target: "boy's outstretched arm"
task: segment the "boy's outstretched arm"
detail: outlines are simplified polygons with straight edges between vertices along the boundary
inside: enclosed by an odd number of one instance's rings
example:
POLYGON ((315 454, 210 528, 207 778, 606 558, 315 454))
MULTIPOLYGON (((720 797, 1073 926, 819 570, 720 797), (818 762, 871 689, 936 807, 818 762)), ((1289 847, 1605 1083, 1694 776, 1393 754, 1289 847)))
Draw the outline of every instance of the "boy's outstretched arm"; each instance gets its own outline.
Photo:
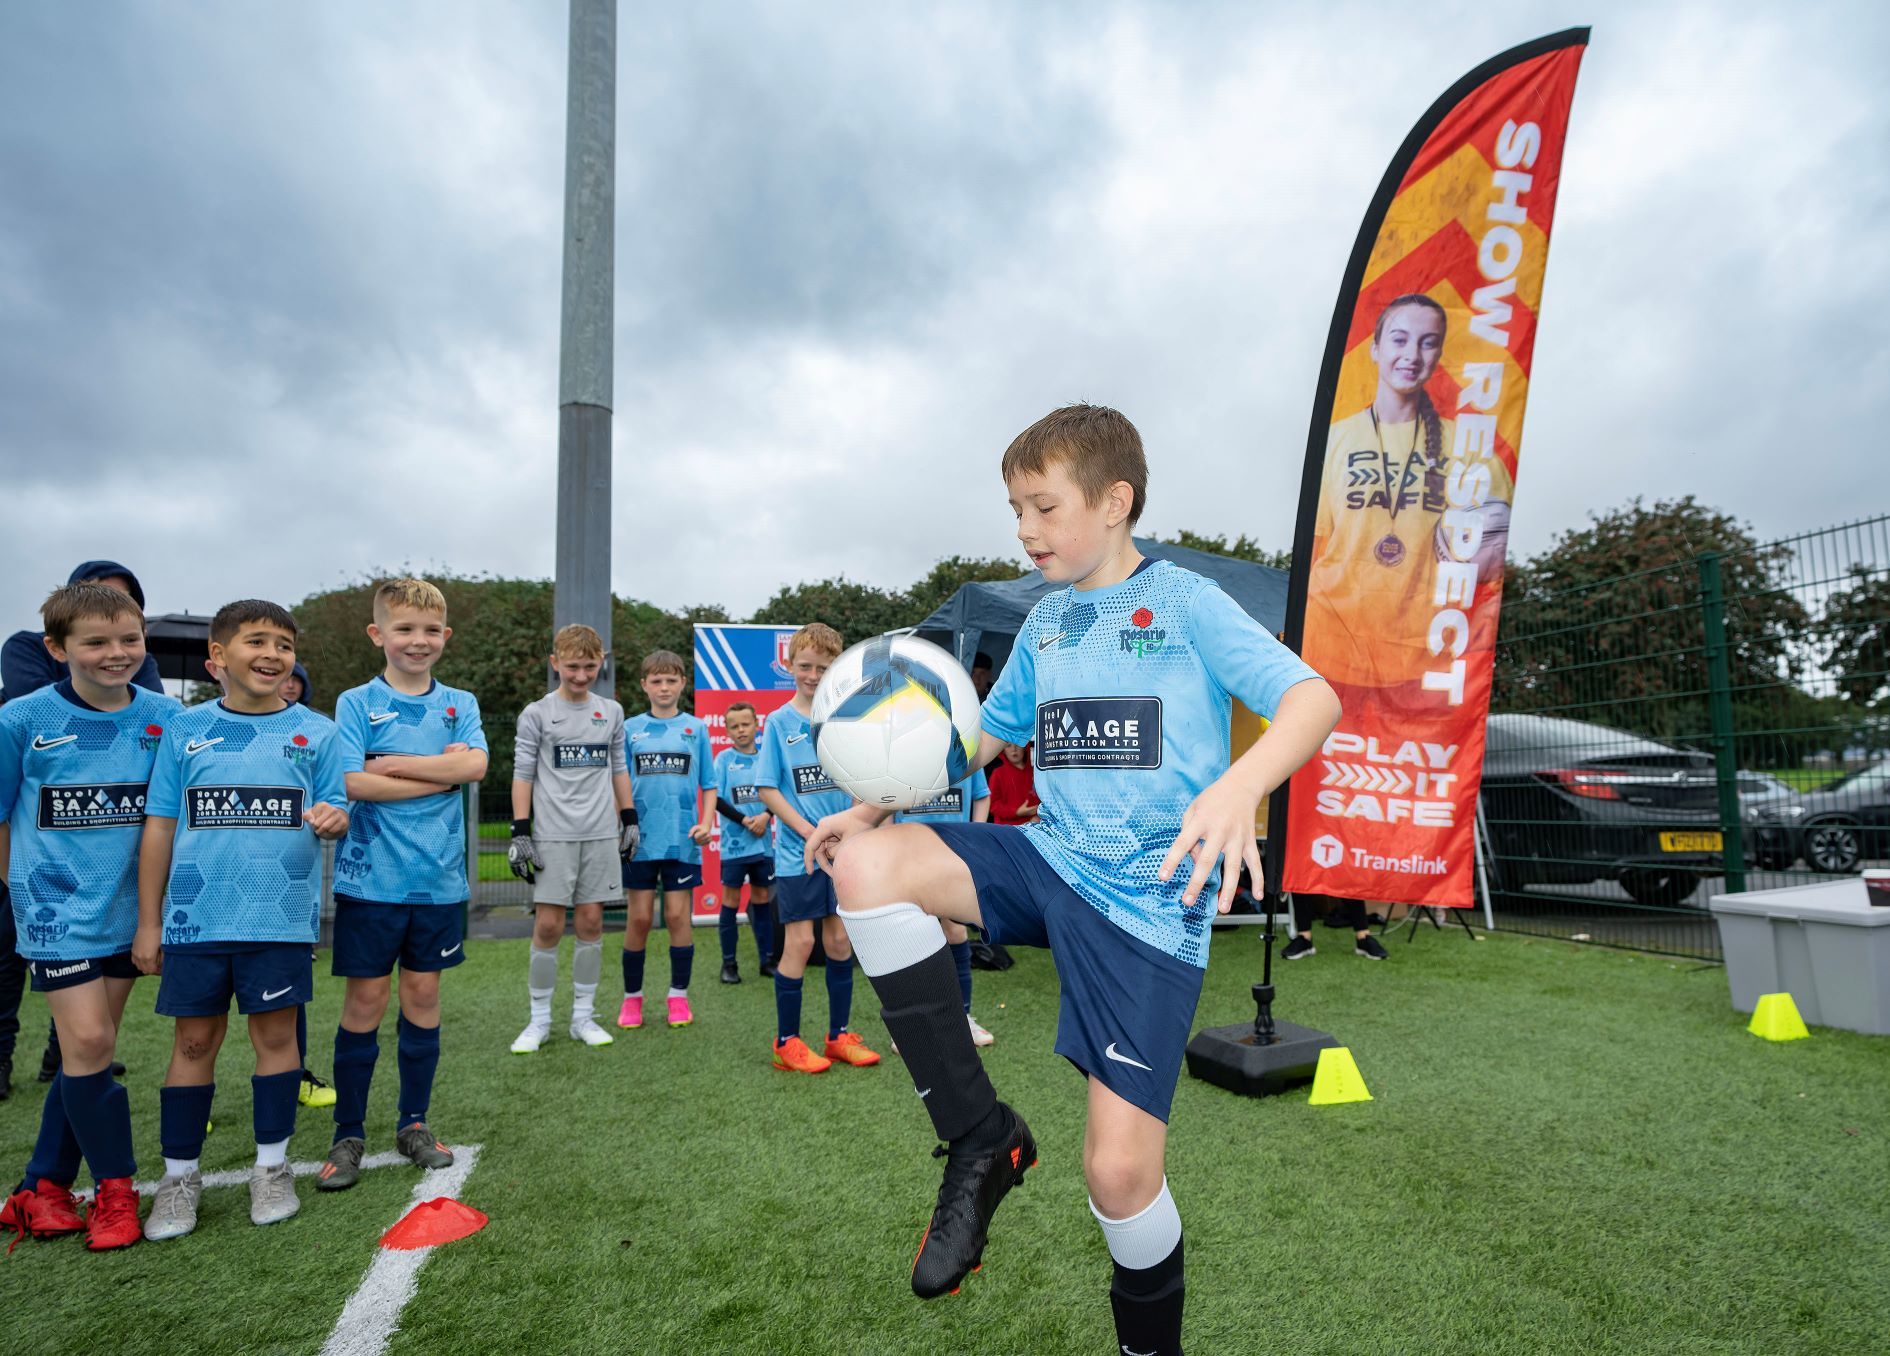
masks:
POLYGON ((1269 728, 1225 773, 1198 796, 1185 813, 1180 830, 1164 858, 1158 876, 1166 882, 1185 856, 1193 856, 1193 870, 1182 899, 1192 905, 1218 862, 1223 865, 1217 911, 1228 912, 1237 889, 1240 862, 1247 863, 1256 896, 1263 894, 1264 876, 1254 836, 1254 818, 1260 800, 1287 779, 1318 751, 1342 715, 1338 697, 1322 679, 1309 679, 1291 686, 1280 700, 1269 728))

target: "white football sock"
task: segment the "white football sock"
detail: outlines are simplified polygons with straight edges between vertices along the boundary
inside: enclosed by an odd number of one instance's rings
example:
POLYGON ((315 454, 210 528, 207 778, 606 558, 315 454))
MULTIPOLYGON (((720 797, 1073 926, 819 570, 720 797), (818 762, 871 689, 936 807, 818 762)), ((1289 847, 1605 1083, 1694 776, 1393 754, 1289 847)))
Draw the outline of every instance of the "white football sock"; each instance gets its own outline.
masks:
POLYGON ((898 902, 858 912, 841 909, 838 914, 844 924, 861 967, 870 978, 877 978, 917 964, 947 946, 942 924, 913 903, 898 902))
POLYGON ((289 1140, 285 1139, 272 1144, 257 1143, 256 1166, 268 1168, 284 1164, 289 1140))
POLYGON ((1102 1214, 1091 1199, 1090 1206, 1103 1231, 1113 1260, 1121 1267, 1131 1270, 1145 1270, 1167 1259, 1180 1241, 1182 1230, 1177 1210, 1164 1176, 1161 1192, 1147 1207, 1124 1219, 1112 1219, 1102 1214))
POLYGON ((165 1176, 183 1177, 200 1170, 200 1159, 176 1159, 164 1157, 165 1176))

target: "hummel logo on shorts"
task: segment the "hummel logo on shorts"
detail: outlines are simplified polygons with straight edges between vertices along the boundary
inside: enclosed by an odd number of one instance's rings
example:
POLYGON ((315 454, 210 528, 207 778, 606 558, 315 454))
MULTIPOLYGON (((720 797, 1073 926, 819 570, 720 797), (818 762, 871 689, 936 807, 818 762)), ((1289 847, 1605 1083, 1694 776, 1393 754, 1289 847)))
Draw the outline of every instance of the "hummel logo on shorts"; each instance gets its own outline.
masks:
POLYGON ((184 750, 185 756, 192 756, 218 744, 224 742, 224 738, 220 736, 206 740, 199 740, 193 739, 187 742, 184 750))
POLYGON ((48 740, 43 736, 36 736, 31 747, 37 751, 45 751, 77 740, 78 736, 74 734, 70 734, 48 740))
POLYGON ((290 985, 272 993, 265 991, 261 996, 262 1001, 271 1001, 289 993, 294 986, 290 985))
POLYGON ((1105 1049, 1105 1056, 1112 1060, 1153 1072, 1152 1067, 1122 1054, 1117 1051, 1115 1043, 1111 1042, 1105 1049))
POLYGON ((398 712, 389 711, 389 712, 371 714, 368 722, 372 725, 378 725, 398 718, 398 712))

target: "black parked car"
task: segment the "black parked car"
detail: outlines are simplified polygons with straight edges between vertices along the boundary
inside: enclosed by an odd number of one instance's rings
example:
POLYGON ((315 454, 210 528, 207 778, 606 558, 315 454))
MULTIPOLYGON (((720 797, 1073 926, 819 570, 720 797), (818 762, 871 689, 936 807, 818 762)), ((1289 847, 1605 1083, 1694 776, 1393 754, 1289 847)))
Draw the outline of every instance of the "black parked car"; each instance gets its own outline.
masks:
POLYGON ((1792 833, 1792 856, 1802 855, 1812 870, 1841 874, 1855 872, 1864 861, 1890 855, 1890 762, 1879 762, 1850 774, 1814 792, 1803 793, 1795 813, 1785 808, 1762 812, 1778 828, 1792 833))
POLYGON ((1481 791, 1496 889, 1513 890, 1529 884, 1575 884, 1615 879, 1638 904, 1670 907, 1692 896, 1703 876, 1719 873, 1723 864, 1715 766, 1712 757, 1606 727, 1568 719, 1518 714, 1490 715, 1481 791))

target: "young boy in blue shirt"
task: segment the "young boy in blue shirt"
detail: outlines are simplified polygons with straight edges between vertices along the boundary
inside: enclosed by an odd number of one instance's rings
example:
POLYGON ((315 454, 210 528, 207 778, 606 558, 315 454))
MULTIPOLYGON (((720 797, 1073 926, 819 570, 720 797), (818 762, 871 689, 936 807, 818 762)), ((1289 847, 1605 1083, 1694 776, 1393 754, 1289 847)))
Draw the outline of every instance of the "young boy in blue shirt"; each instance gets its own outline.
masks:
POLYGON ((306 706, 287 704, 278 692, 295 659, 297 625, 288 611, 269 601, 245 600, 225 605, 211 620, 209 650, 227 682, 224 698, 179 711, 163 733, 151 777, 138 875, 139 919, 132 956, 144 973, 162 973, 156 1011, 176 1020, 172 1058, 160 1099, 160 1140, 166 1168, 144 1228, 147 1240, 176 1238, 194 1230, 203 1186, 198 1166, 231 999, 246 1018, 256 1058, 252 1083, 256 1162, 250 1177, 251 1221, 262 1226, 287 1219, 300 1210, 286 1153, 293 1129, 301 1074, 295 1011, 313 998, 312 948, 318 937, 322 879, 321 839, 339 839, 350 826, 335 724, 306 706))
POLYGON ((738 915, 744 883, 748 889, 747 905, 762 977, 773 976, 772 864, 772 820, 754 782, 753 772, 761 757, 757 743, 758 715, 751 702, 735 702, 724 712, 724 727, 731 745, 716 756, 714 764, 718 813, 721 818, 720 879, 724 892, 717 920, 723 960, 721 982, 731 984, 742 982, 737 961, 738 915))
POLYGON ((680 655, 657 649, 643 660, 641 683, 651 709, 625 721, 625 738, 641 835, 635 854, 623 864, 622 876, 627 908, 622 960, 625 994, 618 1020, 619 1028, 642 1027, 645 959, 657 887, 663 891, 671 975, 666 1004, 668 1026, 683 1027, 694 1021, 687 993, 693 965, 693 889, 701 883, 701 845, 710 839, 715 800, 711 743, 705 720, 679 710, 686 672, 680 655))
POLYGON ((111 1077, 116 1034, 137 970, 130 956, 137 920, 136 869, 148 786, 160 738, 181 707, 176 700, 134 684, 146 657, 143 613, 129 594, 92 581, 54 590, 42 610, 45 642, 67 676, 0 708, 0 873, 9 879, 14 924, 35 991, 45 994, 59 1036, 60 1064, 44 1103, 40 1134, 20 1185, 0 1208, 0 1225, 26 1237, 51 1238, 85 1229, 93 1251, 128 1246, 140 1238, 128 1095, 111 1077), (98 1185, 89 1215, 82 1220, 72 1192, 82 1156, 98 1185))
POLYGON ((488 748, 475 695, 437 682, 431 674, 451 636, 444 596, 430 581, 403 577, 383 584, 375 591, 367 634, 387 658, 383 674, 342 694, 335 706, 341 764, 350 803, 349 836, 337 852, 332 973, 347 980, 343 1010, 335 1041, 335 1136, 317 1179, 318 1190, 343 1190, 358 1182, 365 1145, 366 1109, 394 967, 400 968, 397 1049, 399 1092, 396 1148, 423 1169, 450 1167, 454 1156, 425 1123, 440 1052, 440 974, 464 961, 464 916, 469 897, 462 786, 485 775, 488 748))
POLYGON ((777 917, 783 931, 781 954, 774 979, 778 1029, 771 1057, 776 1068, 810 1074, 823 1073, 836 1061, 864 1068, 881 1061, 848 1027, 853 991, 852 947, 837 912, 831 877, 806 865, 803 847, 816 822, 845 810, 853 799, 833 783, 819 763, 811 733, 812 699, 825 672, 844 647, 840 634, 821 622, 803 627, 790 638, 787 653, 796 688, 790 702, 770 715, 762 740, 762 757, 752 773, 761 798, 776 820, 775 855, 777 917), (816 1054, 799 1036, 804 972, 811 958, 816 921, 821 929, 830 1016, 823 1054, 816 1054))
POLYGON ((861 806, 826 820, 808 837, 807 861, 830 866, 843 918, 937 1134, 949 1146, 939 1197, 910 1277, 921 1298, 950 1292, 981 1262, 992 1212, 1035 1160, 1037 1146, 1020 1116, 996 1098, 965 1025, 939 919, 979 925, 995 943, 1048 946, 1062 981, 1057 1048, 1087 1079, 1086 1183, 1115 1267, 1109 1296, 1122 1351, 1179 1353, 1183 1290, 1181 1223, 1163 1173, 1168 1113, 1201 986, 1214 907, 1229 909, 1242 865, 1262 879, 1253 829, 1257 802, 1315 753, 1337 722, 1340 704, 1328 686, 1209 581, 1169 563, 1141 558, 1130 533, 1146 499, 1147 465, 1135 427, 1112 409, 1079 405, 1055 411, 1017 437, 1001 464, 1021 543, 1054 589, 1033 607, 985 704, 977 767, 990 762, 1003 742, 1035 742, 1041 814, 1031 826, 899 824, 868 834, 883 812, 861 806), (1266 734, 1229 767, 1230 697, 1272 720, 1266 734))
MULTIPOLYGON (((991 798, 986 775, 981 767, 964 782, 893 816, 895 823, 945 824, 989 823, 991 798)), ((941 923, 960 986, 967 1023, 974 1045, 983 1047, 995 1044, 995 1037, 971 1014, 973 979, 968 929, 961 923, 944 918, 941 923)))

